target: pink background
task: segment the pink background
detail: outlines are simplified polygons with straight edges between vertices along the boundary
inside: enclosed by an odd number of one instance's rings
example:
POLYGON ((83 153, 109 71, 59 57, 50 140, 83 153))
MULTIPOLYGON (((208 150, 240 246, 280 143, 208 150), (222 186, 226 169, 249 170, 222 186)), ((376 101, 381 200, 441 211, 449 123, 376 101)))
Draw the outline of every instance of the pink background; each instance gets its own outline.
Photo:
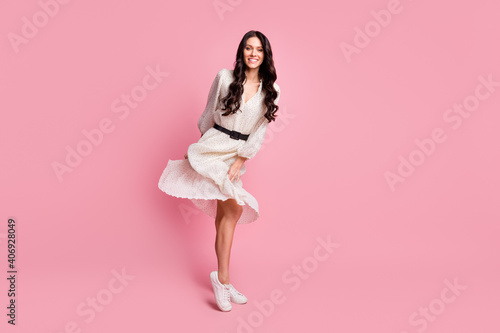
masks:
POLYGON ((500 82, 498 35, 500 27, 498 1, 308 1, 300 2, 219 0, 228 10, 219 16, 212 1, 72 1, 47 9, 52 15, 43 14, 39 1, 12 1, 0 11, 1 125, 0 303, 1 332, 370 332, 374 333, 453 332, 499 332, 500 263, 499 254, 500 86, 480 87, 480 76, 500 82), (271 40, 281 93, 279 119, 271 125, 260 153, 247 164, 244 186, 259 202, 262 217, 254 223, 237 227, 231 257, 231 282, 250 299, 247 305, 235 305, 229 314, 216 309, 208 274, 216 268, 213 221, 188 201, 163 194, 156 185, 168 159, 183 159, 188 146, 200 138, 196 123, 203 110, 211 83, 220 68, 232 69, 238 43, 246 31, 260 30, 271 40), (17 219, 17 327, 7 325, 6 235, 9 216, 17 219), (65 163, 67 145, 73 149, 86 140, 81 131, 96 129, 106 118, 114 127, 60 182, 52 167, 53 162, 65 163), (127 114, 114 112, 113 103, 123 95, 139 92, 148 67, 169 73, 127 114), (402 158, 419 164, 391 189, 385 177, 386 171, 396 174, 402 158), (35 19, 40 27, 16 50, 8 38, 22 33, 23 26, 35 19), (445 120, 454 104, 479 102, 474 111, 454 114, 453 122, 445 120), (329 238, 338 245, 328 253, 316 240, 329 238), (93 297, 103 306, 91 317, 88 302, 93 297), (359 46, 358 52, 346 57, 340 46, 359 46), (112 275, 123 270, 130 278, 121 285, 112 275), (446 141, 428 144, 435 128, 446 141), (359 36, 366 28, 371 36, 368 43, 359 36), (463 286, 452 291, 445 281, 463 286), (428 143, 420 150, 414 140, 428 143))

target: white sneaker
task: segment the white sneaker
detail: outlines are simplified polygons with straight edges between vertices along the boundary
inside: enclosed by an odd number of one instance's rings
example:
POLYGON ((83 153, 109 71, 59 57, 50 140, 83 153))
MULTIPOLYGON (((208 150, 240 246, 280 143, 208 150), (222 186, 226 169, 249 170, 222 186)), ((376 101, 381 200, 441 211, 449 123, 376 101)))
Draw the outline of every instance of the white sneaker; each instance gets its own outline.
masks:
POLYGON ((232 284, 229 284, 230 290, 230 300, 235 303, 239 304, 243 304, 247 303, 248 299, 242 294, 234 288, 232 284))
POLYGON ((219 281, 218 276, 218 271, 212 271, 210 274, 210 278, 214 292, 216 302, 221 311, 231 311, 232 307, 230 300, 230 284, 223 284, 219 281))

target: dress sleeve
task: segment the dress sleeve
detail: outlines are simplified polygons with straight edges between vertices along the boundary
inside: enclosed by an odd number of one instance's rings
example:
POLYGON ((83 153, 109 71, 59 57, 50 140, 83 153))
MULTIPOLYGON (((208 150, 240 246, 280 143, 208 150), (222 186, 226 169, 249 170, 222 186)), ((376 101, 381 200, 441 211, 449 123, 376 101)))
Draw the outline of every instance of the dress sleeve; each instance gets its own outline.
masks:
POLYGON ((211 86, 206 105, 205 109, 199 119, 197 124, 200 131, 202 135, 209 129, 214 126, 214 114, 219 102, 220 98, 220 91, 222 84, 223 79, 222 78, 224 69, 221 69, 217 74, 211 86))
MULTIPOLYGON (((251 133, 243 146, 238 149, 238 156, 247 157, 245 158, 250 159, 254 157, 260 149, 264 139, 269 123, 266 117, 262 117, 263 119, 258 123, 260 124, 257 128, 255 132, 251 133)), ((280 96, 280 90, 277 86, 277 98, 275 99, 275 103, 277 106, 280 96)))

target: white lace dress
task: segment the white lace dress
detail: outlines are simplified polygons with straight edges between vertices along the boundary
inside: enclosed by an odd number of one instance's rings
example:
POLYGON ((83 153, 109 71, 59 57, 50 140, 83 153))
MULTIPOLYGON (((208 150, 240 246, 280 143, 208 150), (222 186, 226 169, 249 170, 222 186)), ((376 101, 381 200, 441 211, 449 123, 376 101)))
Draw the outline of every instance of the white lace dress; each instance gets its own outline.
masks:
MULTIPOLYGON (((242 95, 240 108, 237 113, 226 116, 220 115, 226 111, 220 109, 223 105, 219 102, 228 92, 230 83, 234 80, 233 70, 223 68, 217 74, 211 86, 206 106, 198 121, 198 127, 202 135, 198 142, 191 144, 187 151, 188 159, 176 160, 169 160, 159 180, 158 187, 167 194, 177 197, 190 199, 195 205, 211 217, 215 219, 217 208, 217 199, 224 201, 231 198, 236 199, 237 203, 243 207, 243 212, 237 224, 251 223, 259 218, 259 209, 257 200, 243 188, 242 179, 229 181, 228 171, 239 155, 250 159, 254 157, 261 147, 269 122, 264 116, 266 109, 263 101, 265 94, 262 90, 262 80, 256 94, 245 103, 242 95), (214 122, 230 130, 234 130, 244 134, 249 134, 248 140, 237 140, 213 127, 214 122)), ((279 102, 280 92, 279 86, 274 82, 274 86, 278 93, 275 103, 279 102)), ((239 171, 242 176, 247 170, 244 164, 239 171)))

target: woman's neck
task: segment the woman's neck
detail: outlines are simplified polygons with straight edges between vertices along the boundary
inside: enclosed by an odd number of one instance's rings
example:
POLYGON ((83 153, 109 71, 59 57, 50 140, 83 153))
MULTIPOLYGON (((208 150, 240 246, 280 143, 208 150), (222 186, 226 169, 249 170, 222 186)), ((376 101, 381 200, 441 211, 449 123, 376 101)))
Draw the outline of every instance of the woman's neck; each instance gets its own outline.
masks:
POLYGON ((246 68, 245 73, 247 80, 247 82, 258 82, 260 81, 259 74, 259 69, 257 68, 253 68, 251 69, 247 69, 246 68))

